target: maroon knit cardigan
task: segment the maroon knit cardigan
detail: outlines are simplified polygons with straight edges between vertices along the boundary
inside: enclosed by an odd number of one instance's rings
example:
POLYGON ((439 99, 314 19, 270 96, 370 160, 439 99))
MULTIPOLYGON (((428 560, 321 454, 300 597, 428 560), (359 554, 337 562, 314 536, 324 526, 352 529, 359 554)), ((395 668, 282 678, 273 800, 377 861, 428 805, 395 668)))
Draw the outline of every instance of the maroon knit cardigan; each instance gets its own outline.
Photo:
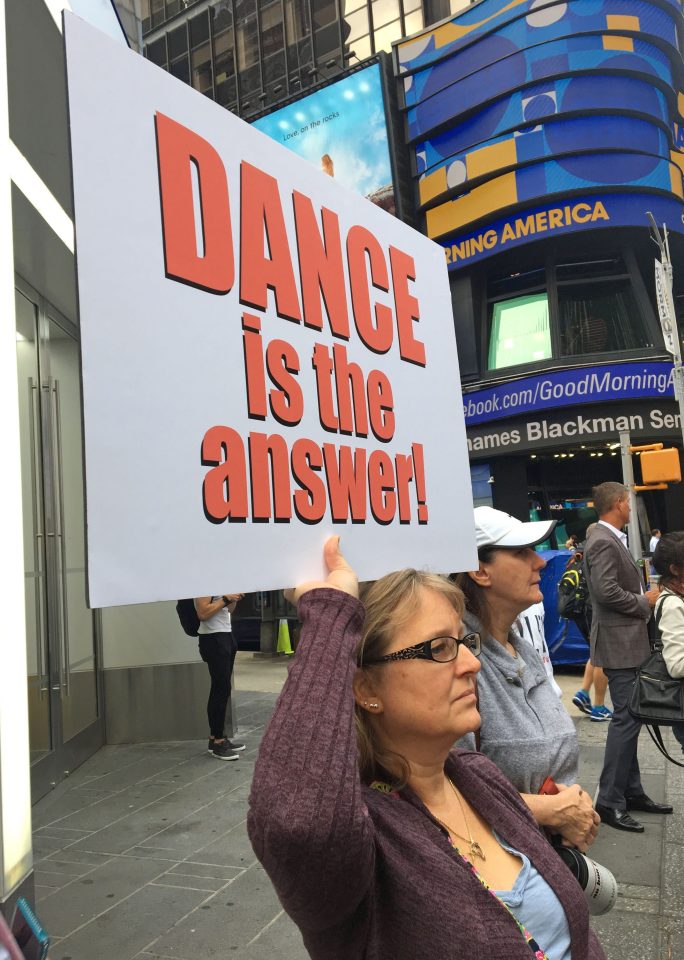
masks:
MULTIPOLYGON (((358 770, 351 684, 355 668, 353 655, 361 632, 364 613, 360 602, 342 592, 326 588, 308 592, 298 604, 303 634, 290 672, 262 741, 251 788, 248 830, 255 853, 266 869, 284 907, 300 929, 309 955, 316 960, 532 960, 532 951, 506 910, 478 881, 451 846, 448 836, 412 790, 385 794, 361 784, 358 770)), ((571 934, 572 960, 605 960, 603 951, 589 928, 587 905, 577 882, 539 830, 516 790, 484 755, 461 750, 451 752, 444 768, 461 792, 512 847, 526 854, 554 891, 565 910, 571 934)))

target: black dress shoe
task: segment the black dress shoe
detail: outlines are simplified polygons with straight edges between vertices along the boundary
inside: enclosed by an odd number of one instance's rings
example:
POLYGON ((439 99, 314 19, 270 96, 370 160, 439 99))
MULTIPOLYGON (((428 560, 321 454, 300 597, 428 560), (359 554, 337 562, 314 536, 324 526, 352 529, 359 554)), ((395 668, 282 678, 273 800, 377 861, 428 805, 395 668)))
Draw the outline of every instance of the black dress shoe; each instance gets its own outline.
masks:
POLYGON ((644 833, 644 826, 629 815, 626 811, 600 805, 596 805, 595 809, 601 818, 601 822, 616 829, 637 833, 644 833))
POLYGON ((648 813, 673 814, 673 807, 668 804, 664 804, 654 801, 645 794, 631 797, 626 797, 626 804, 627 810, 635 810, 648 813))

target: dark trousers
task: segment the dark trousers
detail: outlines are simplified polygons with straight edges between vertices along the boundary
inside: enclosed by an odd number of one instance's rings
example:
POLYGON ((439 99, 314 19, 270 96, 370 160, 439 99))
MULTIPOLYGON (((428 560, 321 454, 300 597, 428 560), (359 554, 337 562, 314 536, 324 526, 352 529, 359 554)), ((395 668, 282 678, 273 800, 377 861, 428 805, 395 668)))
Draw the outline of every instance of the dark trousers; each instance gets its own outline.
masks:
POLYGON ((672 725, 672 732, 684 751, 684 723, 676 723, 672 725))
POLYGON ((227 706, 231 690, 231 679, 237 646, 232 633, 218 632, 199 636, 199 651, 203 661, 207 663, 211 680, 211 684, 207 707, 207 712, 211 736, 221 739, 225 736, 224 728, 227 706))
POLYGON ((639 795, 643 793, 637 756, 638 740, 642 725, 629 714, 628 705, 636 675, 636 668, 620 669, 604 668, 613 705, 613 716, 608 726, 603 768, 600 779, 597 803, 612 808, 624 810, 626 805, 626 797, 639 795))

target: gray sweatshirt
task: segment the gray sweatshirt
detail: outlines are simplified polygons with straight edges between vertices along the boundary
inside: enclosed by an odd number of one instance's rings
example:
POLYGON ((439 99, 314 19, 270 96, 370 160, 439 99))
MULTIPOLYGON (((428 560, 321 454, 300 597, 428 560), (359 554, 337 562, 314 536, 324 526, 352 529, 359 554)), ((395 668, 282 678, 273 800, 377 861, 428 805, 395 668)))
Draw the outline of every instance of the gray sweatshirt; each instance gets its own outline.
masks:
MULTIPOLYGON (((481 669, 477 676, 479 708, 482 719, 480 734, 480 750, 493 761, 521 793, 537 793, 546 777, 567 785, 578 782, 579 746, 574 724, 552 687, 537 653, 530 644, 511 633, 508 638, 518 654, 515 658, 496 640, 482 633, 481 669)), ((469 629, 482 631, 479 621, 467 612, 464 619, 469 629)), ((474 748, 474 737, 470 735, 457 744, 474 748)))

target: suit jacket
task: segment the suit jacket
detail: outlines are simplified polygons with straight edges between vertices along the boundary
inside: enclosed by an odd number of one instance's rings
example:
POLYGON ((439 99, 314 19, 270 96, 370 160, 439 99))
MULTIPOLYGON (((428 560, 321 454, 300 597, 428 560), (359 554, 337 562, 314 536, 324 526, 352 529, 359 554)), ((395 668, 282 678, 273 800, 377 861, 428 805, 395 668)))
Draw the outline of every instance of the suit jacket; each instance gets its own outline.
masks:
POLYGON ((599 524, 588 539, 585 554, 585 566, 593 612, 591 628, 591 657, 593 665, 616 669, 637 667, 651 652, 646 624, 651 616, 651 607, 641 592, 643 583, 642 574, 627 549, 607 527, 599 524))

